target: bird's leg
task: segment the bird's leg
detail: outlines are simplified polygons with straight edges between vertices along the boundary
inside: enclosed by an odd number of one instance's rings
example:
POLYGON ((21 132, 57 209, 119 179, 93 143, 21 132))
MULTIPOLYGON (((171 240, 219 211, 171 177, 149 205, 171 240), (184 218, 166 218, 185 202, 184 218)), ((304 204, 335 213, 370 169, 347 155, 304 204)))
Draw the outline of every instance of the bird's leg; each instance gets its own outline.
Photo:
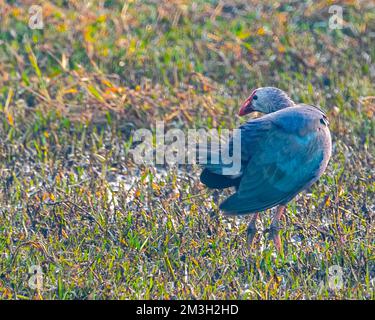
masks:
POLYGON ((252 216, 249 224, 247 230, 247 242, 250 247, 251 247, 252 244, 257 230, 256 227, 256 222, 259 215, 258 211, 257 213, 252 214, 252 216))
POLYGON ((280 228, 279 223, 280 219, 283 215, 285 212, 286 207, 283 205, 281 205, 277 207, 276 213, 271 223, 270 230, 270 239, 271 237, 273 241, 278 252, 279 251, 280 253, 281 249, 281 241, 279 233, 280 228))

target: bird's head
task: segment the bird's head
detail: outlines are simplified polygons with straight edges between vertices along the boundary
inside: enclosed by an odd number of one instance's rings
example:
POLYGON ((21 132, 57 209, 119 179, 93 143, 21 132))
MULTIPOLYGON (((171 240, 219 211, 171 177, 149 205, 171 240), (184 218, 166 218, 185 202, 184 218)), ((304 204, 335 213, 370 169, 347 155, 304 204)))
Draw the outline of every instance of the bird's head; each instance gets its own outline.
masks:
POLYGON ((262 87, 254 90, 251 94, 246 100, 240 109, 238 115, 243 116, 252 112, 256 111, 267 114, 277 111, 284 108, 289 107, 294 105, 294 103, 288 96, 285 92, 277 88, 273 87, 262 87))

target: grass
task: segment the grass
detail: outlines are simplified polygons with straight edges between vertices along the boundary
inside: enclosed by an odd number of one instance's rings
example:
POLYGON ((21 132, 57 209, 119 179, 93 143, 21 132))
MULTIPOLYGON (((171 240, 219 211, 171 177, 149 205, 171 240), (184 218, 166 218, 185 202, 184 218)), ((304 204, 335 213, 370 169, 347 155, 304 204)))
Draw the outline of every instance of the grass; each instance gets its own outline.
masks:
POLYGON ((0 298, 5 299, 331 299, 375 299, 374 159, 375 65, 375 10, 369 1, 342 1, 345 25, 343 29, 328 29, 330 1, 316 1, 307 5, 302 2, 246 1, 172 1, 91 1, 88 6, 71 1, 43 1, 43 30, 33 30, 28 27, 30 1, 0 1, 1 24, 0 29, 0 150, 0 298), (226 218, 217 209, 218 200, 227 195, 209 192, 199 182, 199 168, 136 167, 129 155, 133 131, 138 128, 152 128, 157 120, 165 120, 167 128, 233 128, 240 123, 234 114, 253 87, 274 85, 287 91, 295 101, 321 105, 328 113, 333 140, 333 155, 325 175, 309 190, 290 203, 282 229, 283 253, 278 254, 266 235, 272 212, 262 213, 255 248, 246 247, 247 218, 226 218), (43 274, 43 290, 33 289, 29 284, 31 266, 41 266, 43 274), (343 288, 334 291, 329 285, 331 266, 342 267, 343 288))

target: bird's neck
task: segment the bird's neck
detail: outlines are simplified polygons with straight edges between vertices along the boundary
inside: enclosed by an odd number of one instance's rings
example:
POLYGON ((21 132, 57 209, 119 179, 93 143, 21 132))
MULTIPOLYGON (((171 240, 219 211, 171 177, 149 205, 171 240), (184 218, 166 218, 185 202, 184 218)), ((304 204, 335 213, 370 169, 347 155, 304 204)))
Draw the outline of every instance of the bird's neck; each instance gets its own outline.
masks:
POLYGON ((286 94, 285 96, 281 97, 276 103, 272 103, 270 107, 269 108, 269 113, 270 113, 286 108, 295 106, 295 105, 294 101, 290 99, 286 94))
POLYGON ((288 97, 285 98, 287 99, 284 99, 282 103, 283 103, 284 108, 291 107, 295 106, 295 104, 293 100, 292 100, 288 97))

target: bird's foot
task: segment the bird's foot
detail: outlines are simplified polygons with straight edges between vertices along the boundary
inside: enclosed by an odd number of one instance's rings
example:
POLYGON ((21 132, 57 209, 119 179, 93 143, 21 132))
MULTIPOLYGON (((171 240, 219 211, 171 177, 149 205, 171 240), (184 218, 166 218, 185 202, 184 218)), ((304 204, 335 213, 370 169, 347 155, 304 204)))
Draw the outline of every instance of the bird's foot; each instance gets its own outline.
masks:
POLYGON ((282 247, 281 245, 280 230, 281 228, 277 225, 271 225, 269 231, 269 237, 274 243, 275 247, 279 253, 280 252, 281 252, 282 247))
POLYGON ((249 247, 251 248, 257 231, 256 224, 257 218, 258 220, 259 213, 254 213, 252 216, 247 229, 247 242, 249 247))
POLYGON ((252 223, 250 223, 247 229, 247 243, 249 247, 252 247, 255 236, 257 231, 256 226, 252 223))
POLYGON ((276 213, 273 218, 269 231, 269 236, 273 241, 276 248, 279 253, 282 251, 281 241, 279 232, 280 230, 279 222, 285 211, 285 205, 281 205, 277 207, 276 213))

